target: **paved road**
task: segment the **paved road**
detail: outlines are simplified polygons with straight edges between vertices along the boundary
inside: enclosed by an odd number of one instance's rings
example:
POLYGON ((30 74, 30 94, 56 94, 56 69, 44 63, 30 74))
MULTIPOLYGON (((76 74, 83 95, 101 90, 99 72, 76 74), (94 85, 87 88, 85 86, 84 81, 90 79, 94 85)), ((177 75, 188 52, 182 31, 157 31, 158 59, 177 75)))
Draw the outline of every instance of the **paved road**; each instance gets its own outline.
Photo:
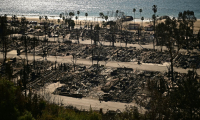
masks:
MULTIPOLYGON (((103 61, 99 62, 99 63, 108 67, 126 67, 136 69, 142 70, 155 71, 159 71, 164 72, 168 70, 167 67, 168 66, 170 65, 164 64, 165 65, 157 64, 148 64, 144 63, 140 65, 139 65, 135 62, 120 62, 112 61, 108 61, 106 65, 104 61, 103 61)), ((72 56, 59 56, 57 57, 53 56, 49 56, 48 55, 47 60, 54 62, 57 61, 59 63, 72 63, 72 56)), ((76 64, 91 65, 92 65, 92 61, 85 59, 78 59, 76 62, 76 64)), ((193 69, 188 69, 178 68, 174 67, 174 71, 182 73, 187 73, 188 70, 192 70, 193 69)), ((14 53, 16 52, 12 52, 8 53, 7 58, 11 57, 10 58, 18 56, 14 53)), ((40 61, 44 59, 40 56, 35 56, 36 60, 40 60, 40 61)), ((29 55, 28 58, 29 60, 33 60, 33 56, 29 55)), ((197 72, 200 76, 200 68, 199 70, 198 68, 197 72)), ((1 52, 0 57, 1 58, 3 58, 3 54, 1 52)), ((23 58, 25 58, 25 55, 19 55, 23 58)), ((96 62, 97 61, 93 61, 94 65, 96 62)))
MULTIPOLYGON (((149 49, 153 49, 153 44, 151 43, 146 45, 132 44, 128 44, 127 43, 127 47, 136 47, 136 49, 141 49, 145 48, 149 49)), ((92 39, 88 39, 83 41, 82 40, 81 36, 79 40, 80 44, 91 44, 91 40, 92 39)), ((60 40, 58 41, 63 42, 63 38, 62 37, 56 38, 52 38, 54 37, 49 38, 47 37, 49 41, 56 41, 60 40)), ((120 47, 126 47, 126 44, 124 43, 123 43, 118 42, 114 44, 115 46, 120 47)), ((101 41, 100 43, 103 45, 107 46, 111 46, 112 44, 109 42, 101 41)), ((161 46, 155 46, 155 50, 156 49, 160 51, 161 50, 161 46)), ((69 40, 69 36, 71 35, 67 34, 64 40, 69 40)), ((181 49, 180 52, 187 52, 187 50, 183 49, 181 49)), ((44 36, 40 36, 39 39, 42 40, 43 40, 44 36)), ((77 43, 77 40, 70 40, 74 43, 77 43)), ((168 50, 164 45, 162 49, 164 50, 168 50)), ((14 36, 21 36, 21 34, 14 34, 14 36)), ((196 52, 200 52, 200 51, 195 49, 192 51, 196 52)), ((27 36, 34 37, 33 35, 29 35, 27 36)), ((95 42, 93 41, 92 41, 93 44, 95 42)))
POLYGON ((106 112, 108 108, 108 110, 115 110, 119 109, 120 111, 124 111, 126 105, 127 106, 135 106, 139 108, 139 112, 141 113, 145 113, 145 109, 132 102, 133 103, 125 103, 115 102, 107 101, 109 102, 102 101, 100 102, 99 100, 91 99, 81 98, 83 99, 77 98, 75 98, 63 96, 51 94, 56 88, 61 86, 64 84, 60 84, 58 81, 57 83, 53 83, 49 85, 48 85, 44 88, 43 88, 38 91, 37 92, 45 97, 48 101, 58 103, 60 104, 61 102, 64 106, 71 105, 72 105, 78 108, 78 109, 82 109, 89 110, 91 105, 93 111, 94 110, 100 110, 98 109, 103 108, 103 112, 106 112))

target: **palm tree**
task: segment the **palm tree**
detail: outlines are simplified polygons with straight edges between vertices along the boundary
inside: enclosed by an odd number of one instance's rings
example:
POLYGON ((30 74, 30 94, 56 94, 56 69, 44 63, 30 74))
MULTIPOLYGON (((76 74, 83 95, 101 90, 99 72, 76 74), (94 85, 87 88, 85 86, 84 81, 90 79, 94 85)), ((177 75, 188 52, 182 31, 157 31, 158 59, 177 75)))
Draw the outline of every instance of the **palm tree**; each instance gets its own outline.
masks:
MULTIPOLYGON (((140 15, 142 22, 142 26, 140 27, 143 27, 143 21, 141 15, 142 9, 139 9, 140 15)), ((143 19, 144 19, 144 18, 143 17, 143 19)))
POLYGON ((77 11, 78 17, 79 18, 80 11, 77 11))
POLYGON ((103 20, 104 16, 103 12, 100 12, 99 15, 103 20))
POLYGON ((152 16, 152 18, 154 21, 154 34, 153 45, 153 49, 155 49, 154 43, 155 41, 155 21, 156 17, 154 13, 152 16))
POLYGON ((142 9, 139 9, 140 14, 140 18, 141 16, 142 9))
POLYGON ((71 19, 74 15, 74 12, 70 12, 69 15, 71 19))
POLYGON ((62 12, 59 16, 61 20, 62 19, 63 13, 62 12))
POLYGON ((60 19, 62 18, 62 13, 59 15, 60 19))
POLYGON ((77 11, 78 17, 80 13, 80 12, 81 11, 77 11))
POLYGON ((79 18, 80 11, 77 11, 78 16, 79 18))
POLYGON ((58 24, 60 23, 60 19, 57 20, 58 24))
POLYGON ((135 15, 136 9, 135 8, 133 9, 134 15, 134 30, 135 28, 135 15))
POLYGON ((116 10, 116 14, 115 16, 117 19, 119 11, 120 10, 116 10))
POLYGON ((87 20, 88 13, 85 13, 86 18, 86 22, 87 20))
POLYGON ((108 19, 108 18, 107 14, 105 17, 106 23, 108 19))
POLYGON ((86 19, 87 20, 88 13, 85 13, 86 19))
POLYGON ((77 21, 78 17, 76 15, 75 20, 76 18, 76 23, 77 25, 77 21))
POLYGON ((63 25, 65 21, 65 19, 64 15, 62 18, 63 20, 63 25))
POLYGON ((143 28, 143 23, 144 17, 141 17, 142 22, 142 26, 143 28))
POLYGON ((46 22, 48 19, 48 17, 46 15, 45 18, 46 22))
POLYGON ((153 5, 152 8, 152 9, 154 13, 155 15, 157 11, 157 5, 153 5))
MULTIPOLYGON (((156 17, 157 8, 157 5, 153 5, 152 7, 153 13, 154 11, 154 15, 152 17, 154 20, 154 33, 156 39, 155 29, 155 25, 156 17)), ((154 41, 153 39, 153 44, 155 50, 154 41)), ((157 39, 156 40, 158 43, 157 39)))
POLYGON ((40 24, 41 22, 42 16, 39 16, 40 24))

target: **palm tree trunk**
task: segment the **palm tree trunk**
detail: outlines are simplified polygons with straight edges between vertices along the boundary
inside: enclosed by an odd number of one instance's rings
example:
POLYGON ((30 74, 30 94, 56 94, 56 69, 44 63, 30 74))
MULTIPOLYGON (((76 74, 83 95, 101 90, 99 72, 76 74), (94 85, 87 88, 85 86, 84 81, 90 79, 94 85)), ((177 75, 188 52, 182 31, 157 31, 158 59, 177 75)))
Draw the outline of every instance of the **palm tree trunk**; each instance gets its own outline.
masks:
POLYGON ((134 31, 135 29, 135 11, 134 13, 134 31))

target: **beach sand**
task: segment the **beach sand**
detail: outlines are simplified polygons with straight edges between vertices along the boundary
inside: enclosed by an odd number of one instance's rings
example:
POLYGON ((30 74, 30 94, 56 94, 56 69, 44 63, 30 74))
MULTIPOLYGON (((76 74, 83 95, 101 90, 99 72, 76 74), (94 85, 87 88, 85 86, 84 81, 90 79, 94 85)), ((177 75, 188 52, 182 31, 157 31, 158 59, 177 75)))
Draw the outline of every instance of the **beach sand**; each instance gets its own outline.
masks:
MULTIPOLYGON (((200 19, 196 19, 198 20, 194 23, 194 33, 198 33, 198 32, 200 29, 200 19)), ((142 21, 137 21, 139 20, 135 21, 136 24, 139 24, 144 26, 144 27, 149 25, 153 25, 153 22, 152 22, 145 20, 142 24, 142 21)), ((37 17, 39 18, 35 17, 27 17, 25 18, 29 21, 38 21, 36 22, 40 23, 39 16, 37 17)), ((89 22, 93 24, 94 22, 87 20, 89 21, 83 20, 75 20, 75 24, 78 25, 79 25, 80 21, 82 25, 86 23, 84 22, 89 22)), ((50 22, 53 22, 57 24, 59 23, 57 21, 59 20, 55 19, 51 19, 53 18, 51 16, 49 19, 50 22)), ((128 21, 123 23, 123 26, 126 26, 130 24, 130 23, 134 23, 134 20, 132 21, 128 21)), ((41 22, 45 21, 44 17, 41 21, 41 22)), ((99 23, 101 26, 102 21, 97 22, 99 23)), ((21 18, 19 15, 18 17, 19 21, 21 18)), ((59 24, 61 24, 63 20, 61 18, 61 22, 59 24)), ((11 18, 12 17, 8 17, 9 21, 11 18)), ((96 22, 95 22, 96 25, 98 23, 96 22)))
POLYGON ((198 19, 194 24, 194 31, 199 31, 200 29, 200 19, 198 19))

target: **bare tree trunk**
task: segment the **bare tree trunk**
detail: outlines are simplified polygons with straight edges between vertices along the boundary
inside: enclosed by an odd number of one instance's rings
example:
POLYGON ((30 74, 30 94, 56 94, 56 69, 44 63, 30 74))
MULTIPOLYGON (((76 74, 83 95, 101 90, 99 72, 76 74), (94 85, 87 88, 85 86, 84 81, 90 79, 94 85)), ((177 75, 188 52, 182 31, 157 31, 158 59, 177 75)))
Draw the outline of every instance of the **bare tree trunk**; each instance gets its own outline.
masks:
POLYGON ((8 40, 4 39, 5 43, 5 47, 4 50, 5 48, 4 59, 4 63, 7 59, 7 41, 8 40))
POLYGON ((34 36, 34 70, 35 68, 35 42, 36 38, 34 36))
POLYGON ((140 32, 139 28, 140 29, 139 27, 138 29, 138 44, 140 44, 139 36, 140 32))
POLYGON ((172 85, 174 81, 174 78, 173 71, 174 73, 173 68, 173 54, 172 56, 173 52, 172 54, 172 48, 170 44, 170 51, 169 49, 171 60, 170 58, 171 66, 170 64, 171 68, 171 74, 172 80, 171 78, 172 81, 172 85))
POLYGON ((92 66, 93 64, 93 58, 94 56, 93 51, 93 47, 92 50, 92 66))
POLYGON ((170 61, 171 63, 171 70, 172 82, 173 84, 174 78, 173 71, 174 73, 173 66, 173 59, 172 57, 170 61))
POLYGON ((153 46, 154 51, 155 49, 155 18, 154 20, 154 33, 153 46))
POLYGON ((25 65, 25 58, 24 60, 24 64, 23 62, 24 66, 24 71, 23 80, 23 84, 25 92, 25 98, 26 96, 26 83, 27 85, 26 81, 27 83, 26 78, 25 65))
POLYGON ((28 67, 28 61, 27 48, 27 41, 26 36, 24 40, 25 42, 25 49, 26 55, 27 65, 28 67))
POLYGON ((115 41, 113 33, 112 34, 112 47, 114 47, 114 43, 115 41))

